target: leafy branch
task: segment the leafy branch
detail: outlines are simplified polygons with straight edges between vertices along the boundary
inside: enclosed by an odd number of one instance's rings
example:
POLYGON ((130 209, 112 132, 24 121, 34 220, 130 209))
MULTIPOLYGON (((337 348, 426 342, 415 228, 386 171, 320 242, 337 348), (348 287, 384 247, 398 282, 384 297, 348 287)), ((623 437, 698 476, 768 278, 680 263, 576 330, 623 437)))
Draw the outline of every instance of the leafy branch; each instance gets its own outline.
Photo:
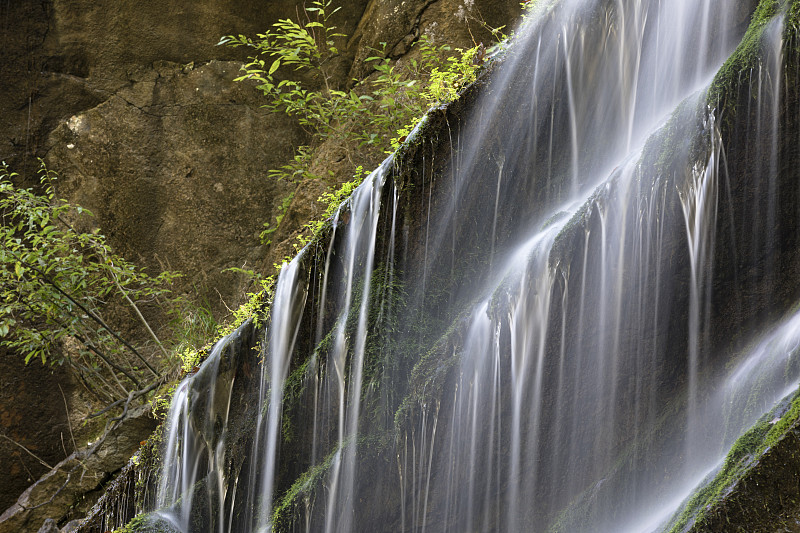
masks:
MULTIPOLYGON (((331 24, 331 18, 341 7, 333 7, 333 0, 314 0, 304 11, 300 21, 281 19, 267 31, 253 38, 243 35, 222 36, 218 44, 234 47, 247 47, 254 51, 236 81, 252 80, 266 97, 265 108, 294 117, 312 138, 311 144, 299 147, 292 161, 268 172, 269 177, 296 183, 304 179, 319 179, 310 170, 315 148, 328 139, 341 141, 355 170, 354 158, 367 167, 377 163, 376 156, 397 149, 429 108, 457 98, 459 91, 475 79, 477 70, 484 61, 485 50, 482 44, 467 50, 452 49, 447 45, 436 45, 424 35, 416 44, 418 53, 401 63, 390 60, 386 53, 386 43, 365 60, 374 71, 364 79, 352 79, 350 89, 336 85, 332 60, 341 54, 335 43, 346 36, 331 24)), ((266 224, 260 238, 264 244, 270 244, 270 234, 277 229, 292 199, 291 195, 284 200, 282 208, 273 225, 266 224)))
POLYGON ((67 364, 89 377, 104 398, 112 399, 129 394, 125 381, 140 389, 146 373, 160 380, 163 372, 157 368, 169 359, 169 354, 158 339, 139 308, 144 304, 160 303, 171 306, 176 300, 168 289, 178 273, 165 271, 154 278, 116 254, 97 230, 83 231, 76 229, 92 213, 55 196, 57 175, 41 164, 38 189, 16 187, 14 182, 19 176, 2 163, 0 167, 0 307, 0 344, 25 357, 26 363, 36 358, 45 363, 67 364), (103 316, 109 308, 117 321, 120 310, 128 308, 143 323, 161 350, 164 361, 154 361, 103 316), (106 366, 117 386, 112 386, 102 377, 101 366, 106 366))

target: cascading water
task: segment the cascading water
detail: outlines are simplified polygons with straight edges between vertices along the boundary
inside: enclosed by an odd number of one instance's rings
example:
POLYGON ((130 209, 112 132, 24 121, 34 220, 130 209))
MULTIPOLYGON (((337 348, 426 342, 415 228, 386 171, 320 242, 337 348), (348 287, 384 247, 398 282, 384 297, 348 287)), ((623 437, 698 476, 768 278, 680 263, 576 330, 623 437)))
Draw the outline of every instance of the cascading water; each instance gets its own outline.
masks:
POLYGON ((156 497, 157 517, 179 531, 189 531, 193 524, 203 522, 206 531, 230 531, 230 516, 226 516, 226 502, 230 497, 229 471, 225 468, 231 459, 226 457, 229 445, 227 432, 231 408, 231 395, 237 372, 238 360, 244 352, 253 328, 252 322, 247 322, 236 331, 217 342, 199 371, 182 381, 176 390, 165 424, 166 431, 163 464, 156 497), (196 516, 201 508, 204 516, 196 516), (195 499, 202 500, 199 506, 195 499))
POLYGON ((471 104, 472 111, 456 126, 446 118, 436 140, 419 133, 409 141, 421 154, 413 171, 391 157, 370 176, 332 220, 330 234, 282 268, 263 345, 260 387, 252 396, 250 432, 233 454, 227 425, 234 380, 205 379, 221 385, 197 389, 202 376, 217 376, 222 342, 197 375, 179 386, 170 416, 157 515, 179 531, 475 531, 650 532, 671 527, 680 504, 719 463, 738 435, 798 385, 800 325, 789 309, 800 296, 795 255, 800 199, 779 134, 784 106, 783 12, 763 23, 764 60, 733 86, 739 122, 730 123, 731 106, 715 108, 706 87, 743 35, 742 3, 731 0, 566 0, 541 4, 489 81, 491 90, 471 104), (206 417, 199 416, 192 390, 208 390, 206 417), (769 331, 748 351, 758 331, 769 331))

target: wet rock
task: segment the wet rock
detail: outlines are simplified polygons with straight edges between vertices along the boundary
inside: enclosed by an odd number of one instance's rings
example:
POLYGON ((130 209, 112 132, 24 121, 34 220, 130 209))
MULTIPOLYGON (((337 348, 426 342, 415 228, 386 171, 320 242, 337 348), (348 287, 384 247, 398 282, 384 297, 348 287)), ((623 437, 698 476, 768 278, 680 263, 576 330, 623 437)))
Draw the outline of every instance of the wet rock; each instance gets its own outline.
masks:
POLYGON ((79 502, 82 496, 96 489, 114 473, 124 466, 130 457, 139 446, 143 437, 153 431, 155 424, 148 405, 133 411, 118 429, 112 433, 90 454, 85 451, 75 452, 57 465, 23 493, 16 502, 0 516, 0 533, 14 533, 31 530, 48 518, 55 517, 59 519, 66 517, 74 505, 79 502))
POLYGON ((69 521, 61 530, 61 533, 72 533, 76 532, 83 521, 79 519, 69 521))
MULTIPOLYGON (((280 18, 296 18, 299 1, 283 0, 263 4, 234 0, 223 5, 206 0, 170 7, 158 2, 59 0, 5 3, 0 9, 0 43, 4 51, 0 69, 0 127, 9 134, 0 139, 0 157, 29 178, 35 176, 38 156, 46 156, 49 166, 60 173, 59 193, 94 210, 94 220, 119 252, 154 270, 169 268, 185 271, 184 284, 178 291, 205 287, 204 296, 222 313, 224 301, 233 308, 241 279, 219 272, 225 267, 272 263, 259 245, 257 235, 291 189, 266 179, 267 170, 284 162, 305 139, 292 121, 262 111, 260 95, 251 87, 231 82, 247 51, 215 46, 221 35, 231 33, 256 34, 280 18)), ((473 40, 462 19, 449 16, 461 7, 455 0, 370 2, 344 2, 332 22, 351 38, 340 62, 339 82, 347 81, 354 56, 372 55, 368 47, 389 41, 393 57, 406 53, 418 36, 429 29, 458 46, 470 46, 473 40)), ((44 418, 6 407, 0 392, 0 417, 5 432, 12 427, 19 439, 51 465, 62 459, 69 429, 61 413, 59 389, 50 387, 41 402, 29 402, 44 418), (6 424, 9 411, 18 422, 6 424)), ((0 464, 12 464, 2 509, 46 469, 16 446, 0 441, 0 464)), ((296 195, 277 257, 290 252, 301 225, 320 212, 315 200, 326 188, 309 182, 296 195)), ((464 13, 481 11, 489 24, 519 11, 517 0, 463 2, 464 13)), ((14 369, 8 380, 29 379, 33 369, 14 369)), ((65 389, 70 411, 86 403, 65 389)), ((482 29, 471 23, 471 30, 479 41, 482 29)), ((333 181, 351 179, 343 169, 333 181)), ((320 166, 331 164, 326 154, 320 166)))
POLYGON ((37 533, 60 533, 60 529, 58 528, 55 520, 49 518, 44 521, 42 526, 37 533))

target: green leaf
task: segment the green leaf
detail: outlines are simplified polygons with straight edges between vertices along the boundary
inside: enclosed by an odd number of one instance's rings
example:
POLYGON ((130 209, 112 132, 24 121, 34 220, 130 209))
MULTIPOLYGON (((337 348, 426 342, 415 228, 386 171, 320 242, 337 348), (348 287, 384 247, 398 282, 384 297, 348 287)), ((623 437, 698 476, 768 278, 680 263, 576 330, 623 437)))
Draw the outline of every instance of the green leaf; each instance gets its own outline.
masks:
POLYGON ((268 75, 270 76, 279 68, 281 64, 280 59, 276 59, 272 64, 269 70, 268 75))

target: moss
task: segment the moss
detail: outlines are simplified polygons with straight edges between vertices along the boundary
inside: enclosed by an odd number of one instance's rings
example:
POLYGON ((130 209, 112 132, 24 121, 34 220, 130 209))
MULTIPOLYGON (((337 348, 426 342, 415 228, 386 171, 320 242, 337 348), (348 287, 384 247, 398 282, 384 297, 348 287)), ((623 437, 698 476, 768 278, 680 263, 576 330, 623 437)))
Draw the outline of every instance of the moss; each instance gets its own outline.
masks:
MULTIPOLYGON (((367 307, 366 339, 363 366, 364 384, 381 382, 387 366, 393 364, 405 351, 399 337, 400 318, 407 305, 407 294, 398 272, 391 273, 387 265, 380 263, 375 267, 370 276, 370 292, 367 307)), ((334 345, 334 334, 341 320, 345 320, 345 338, 353 339, 357 334, 365 284, 365 279, 357 280, 353 290, 352 299, 347 315, 338 317, 331 329, 316 346, 314 352, 320 361, 324 361, 334 345)), ((298 385, 302 383, 302 375, 298 373, 299 367, 287 381, 286 387, 293 387, 299 391, 298 385)), ((299 393, 286 399, 300 398, 299 393)), ((348 349, 352 350, 352 343, 348 343, 348 349)), ((353 354, 349 352, 348 359, 353 354)), ((304 369, 307 362, 302 365, 304 369)))
MULTIPOLYGON (((322 462, 312 466, 297 477, 292 485, 278 498, 272 512, 272 527, 274 531, 288 531, 296 518, 295 512, 304 498, 313 500, 316 493, 324 488, 324 483, 337 454, 353 444, 353 440, 346 440, 342 445, 338 446, 325 457, 322 462)), ((358 437, 357 444, 359 453, 367 452, 372 456, 377 455, 388 448, 393 442, 391 434, 384 432, 358 437)))
POLYGON ((337 449, 328 454, 322 462, 313 466, 301 474, 294 482, 291 486, 280 498, 274 508, 272 514, 272 523, 274 531, 281 531, 288 528, 292 521, 295 509, 301 497, 310 497, 316 489, 320 487, 321 483, 331 466, 334 458, 339 450, 337 449))
POLYGON ((764 439, 763 446, 764 449, 774 446, 788 432, 790 428, 794 426, 800 417, 800 391, 795 396, 787 412, 780 417, 780 420, 772 424, 764 439))
POLYGON ((748 473, 752 466, 757 464, 762 455, 778 442, 796 423, 800 414, 800 392, 796 392, 791 398, 791 403, 783 402, 771 411, 763 416, 735 442, 716 475, 689 499, 669 529, 670 533, 684 532, 691 526, 695 528, 702 527, 706 520, 706 516, 729 495, 740 480, 748 473))
POLYGON ((401 428, 416 406, 431 402, 434 398, 441 397, 441 391, 446 381, 450 371, 460 360, 461 356, 460 351, 463 334, 467 324, 471 306, 468 307, 452 322, 450 326, 415 365, 411 372, 409 392, 395 412, 394 421, 395 431, 399 434, 401 428))
POLYGON ((176 533, 176 530, 169 525, 167 521, 158 517, 152 513, 144 513, 135 517, 127 524, 113 533, 176 533))
MULTIPOLYGON (((725 62, 716 75, 708 91, 707 100, 710 106, 717 108, 724 108, 731 107, 726 104, 728 98, 735 98, 737 86, 739 82, 740 74, 757 65, 762 57, 762 38, 764 31, 773 17, 786 7, 788 0, 761 0, 752 17, 746 33, 735 51, 725 62)), ((792 6, 792 13, 797 13, 797 4, 792 6)))
MULTIPOLYGON (((303 396, 307 379, 308 368, 310 361, 309 357, 293 371, 285 381, 283 399, 285 405, 291 406, 300 401, 303 396)), ((290 409, 283 409, 281 436, 284 443, 290 443, 294 440, 295 436, 291 419, 291 414, 290 409)))

